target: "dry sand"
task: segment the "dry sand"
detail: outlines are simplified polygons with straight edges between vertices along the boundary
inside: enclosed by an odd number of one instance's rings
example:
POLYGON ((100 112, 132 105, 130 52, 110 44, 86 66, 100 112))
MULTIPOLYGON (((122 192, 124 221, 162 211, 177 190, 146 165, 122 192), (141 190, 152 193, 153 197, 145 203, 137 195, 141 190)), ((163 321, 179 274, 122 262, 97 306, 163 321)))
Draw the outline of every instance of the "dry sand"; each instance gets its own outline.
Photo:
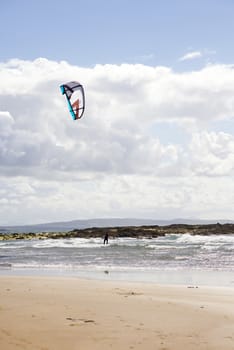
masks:
POLYGON ((81 280, 76 278, 36 277, 2 277, 0 279, 0 350, 22 349, 31 350, 84 350, 108 349, 117 350, 133 349, 156 350, 188 350, 193 349, 216 350, 234 350, 234 289, 194 287, 184 286, 162 286, 121 282, 81 280))

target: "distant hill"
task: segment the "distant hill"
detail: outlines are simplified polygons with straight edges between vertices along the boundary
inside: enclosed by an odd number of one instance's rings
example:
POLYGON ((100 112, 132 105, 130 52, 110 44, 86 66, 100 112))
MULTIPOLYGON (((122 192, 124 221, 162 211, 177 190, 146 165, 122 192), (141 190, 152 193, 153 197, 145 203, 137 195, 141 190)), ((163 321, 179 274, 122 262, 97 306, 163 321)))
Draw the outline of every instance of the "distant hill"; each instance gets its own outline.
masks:
POLYGON ((70 231, 76 229, 82 229, 96 227, 114 227, 133 226, 154 225, 165 226, 173 224, 188 224, 192 225, 199 224, 214 224, 218 222, 221 223, 231 223, 234 221, 226 220, 211 220, 189 219, 160 220, 154 219, 146 219, 124 218, 109 218, 104 219, 100 218, 101 219, 76 220, 64 222, 58 222, 39 224, 31 225, 9 226, 0 226, 0 233, 17 232, 22 232, 26 233, 30 232, 34 233, 39 232, 65 232, 70 231))

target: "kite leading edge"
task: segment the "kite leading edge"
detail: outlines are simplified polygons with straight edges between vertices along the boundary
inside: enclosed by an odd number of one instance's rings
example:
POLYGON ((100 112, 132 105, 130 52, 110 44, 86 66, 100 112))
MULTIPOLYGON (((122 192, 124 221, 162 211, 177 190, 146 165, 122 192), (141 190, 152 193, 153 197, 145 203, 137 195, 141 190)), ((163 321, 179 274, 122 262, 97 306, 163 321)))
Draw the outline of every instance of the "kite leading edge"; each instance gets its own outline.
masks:
POLYGON ((69 110, 71 115, 74 121, 75 120, 79 119, 83 116, 85 108, 85 96, 83 87, 79 82, 75 81, 72 81, 67 83, 60 86, 61 93, 66 96, 67 101, 69 110))

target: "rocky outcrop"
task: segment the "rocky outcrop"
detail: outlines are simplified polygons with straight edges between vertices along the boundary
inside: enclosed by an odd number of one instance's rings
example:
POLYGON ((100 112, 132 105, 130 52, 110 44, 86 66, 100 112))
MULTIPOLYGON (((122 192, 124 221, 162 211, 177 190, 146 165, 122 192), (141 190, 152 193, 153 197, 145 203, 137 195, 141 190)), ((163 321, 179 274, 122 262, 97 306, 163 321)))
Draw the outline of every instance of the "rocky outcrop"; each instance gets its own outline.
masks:
POLYGON ((0 234, 0 240, 19 240, 26 239, 24 240, 37 239, 52 239, 71 238, 78 237, 83 238, 87 238, 104 237, 107 233, 110 238, 123 237, 132 237, 139 238, 143 237, 152 238, 166 235, 167 234, 180 234, 203 235, 234 234, 234 224, 218 224, 198 225, 176 224, 165 226, 137 226, 115 227, 97 227, 82 229, 75 229, 71 231, 67 232, 51 232, 29 233, 6 233, 0 234))

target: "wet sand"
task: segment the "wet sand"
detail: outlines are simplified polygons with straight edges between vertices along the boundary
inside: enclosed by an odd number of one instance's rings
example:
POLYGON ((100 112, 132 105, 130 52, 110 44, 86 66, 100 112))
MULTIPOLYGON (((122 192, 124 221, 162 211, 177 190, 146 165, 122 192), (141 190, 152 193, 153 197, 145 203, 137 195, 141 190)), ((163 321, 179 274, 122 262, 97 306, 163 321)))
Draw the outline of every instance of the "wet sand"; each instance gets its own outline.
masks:
POLYGON ((181 349, 192 350, 234 350, 234 288, 219 288, 195 286, 160 286, 152 284, 145 284, 108 281, 82 280, 77 278, 0 276, 0 349, 7 350, 21 349, 30 350, 94 350, 98 349, 103 350, 109 349, 116 350, 134 349, 155 350, 177 350, 181 349))

